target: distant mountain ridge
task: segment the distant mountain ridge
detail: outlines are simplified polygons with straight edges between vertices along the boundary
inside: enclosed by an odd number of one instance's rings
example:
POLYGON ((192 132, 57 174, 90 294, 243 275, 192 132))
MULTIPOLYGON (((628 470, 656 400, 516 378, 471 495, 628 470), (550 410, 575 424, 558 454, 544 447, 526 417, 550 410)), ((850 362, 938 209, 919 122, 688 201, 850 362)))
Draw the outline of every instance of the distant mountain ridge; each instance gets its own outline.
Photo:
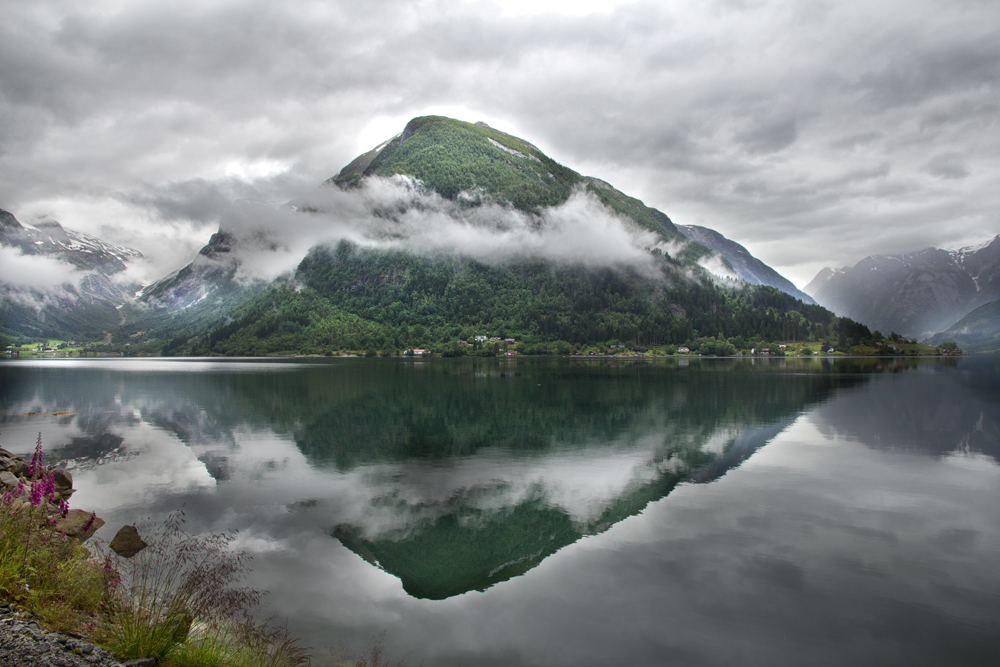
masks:
POLYGON ((0 244, 18 248, 26 255, 37 255, 54 256, 82 270, 96 270, 108 275, 125 270, 127 261, 143 257, 139 251, 107 242, 87 234, 64 228, 55 220, 44 220, 30 226, 22 225, 13 214, 0 208, 0 244))
POLYGON ((1000 235, 982 244, 956 250, 928 248, 918 252, 892 256, 872 254, 852 267, 824 268, 804 289, 820 304, 841 315, 855 320, 886 333, 893 331, 911 337, 924 338, 947 329, 973 310, 1000 299, 1000 235))
POLYGON ((748 283, 756 285, 765 285, 776 288, 809 304, 816 303, 809 295, 801 291, 792 283, 772 268, 755 257, 743 246, 725 237, 720 233, 705 227, 689 225, 680 225, 676 228, 687 238, 700 244, 722 255, 733 268, 738 278, 748 283))
POLYGON ((11 212, 0 209, 0 246, 15 248, 24 256, 45 257, 63 263, 79 272, 77 281, 45 289, 0 285, 0 329, 28 336, 55 338, 87 338, 102 337, 118 327, 122 319, 118 309, 132 297, 135 285, 120 284, 111 278, 126 269, 128 261, 143 257, 137 250, 117 245, 87 234, 64 228, 57 221, 45 220, 29 226, 22 225, 11 212))
POLYGON ((932 337, 929 342, 934 345, 940 345, 946 342, 955 342, 966 351, 1000 351, 1000 299, 974 309, 946 330, 932 337))

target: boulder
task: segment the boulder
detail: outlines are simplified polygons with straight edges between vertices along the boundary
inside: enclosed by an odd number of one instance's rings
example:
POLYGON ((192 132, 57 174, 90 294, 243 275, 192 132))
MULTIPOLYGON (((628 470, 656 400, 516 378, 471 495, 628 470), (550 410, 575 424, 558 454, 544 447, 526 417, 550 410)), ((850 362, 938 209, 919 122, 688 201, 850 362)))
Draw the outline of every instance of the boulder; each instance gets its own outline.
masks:
POLYGON ((131 558, 149 545, 139 536, 137 529, 134 525, 125 525, 120 529, 112 540, 109 545, 110 549, 114 551, 123 558, 131 558))
POLYGON ((0 472, 0 485, 7 487, 16 487, 19 482, 18 478, 10 472, 5 470, 6 471, 0 472))
POLYGON ((56 492, 61 494, 66 492, 72 490, 73 482, 72 475, 67 470, 58 469, 53 471, 53 475, 56 492))
POLYGON ((0 471, 8 471, 16 469, 16 462, 11 458, 4 456, 0 455, 0 471))
POLYGON ((58 519, 56 523, 53 527, 54 531, 76 538, 83 542, 90 538, 97 530, 105 524, 105 521, 97 517, 93 513, 77 509, 69 510, 66 517, 58 519))

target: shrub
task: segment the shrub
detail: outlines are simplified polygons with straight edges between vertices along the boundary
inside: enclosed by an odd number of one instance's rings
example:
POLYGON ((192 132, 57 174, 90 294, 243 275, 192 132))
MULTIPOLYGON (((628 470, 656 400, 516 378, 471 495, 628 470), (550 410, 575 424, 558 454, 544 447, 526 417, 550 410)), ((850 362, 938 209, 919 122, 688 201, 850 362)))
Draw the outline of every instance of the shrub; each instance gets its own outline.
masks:
POLYGON ((291 638, 286 628, 272 626, 247 617, 240 622, 232 621, 212 624, 193 632, 193 636, 176 650, 162 663, 164 667, 292 667, 308 665, 310 661, 306 649, 297 645, 297 641, 291 638))
POLYGON ((193 623, 211 624, 220 619, 245 616, 259 604, 263 592, 252 588, 231 586, 249 572, 249 556, 244 552, 233 552, 227 548, 236 535, 232 532, 199 536, 188 535, 183 529, 184 513, 179 510, 169 515, 161 525, 155 526, 148 521, 136 526, 149 546, 130 559, 123 559, 108 551, 106 557, 116 579, 109 584, 108 622, 105 644, 122 658, 164 658, 186 639, 193 623))
POLYGON ((64 500, 56 501, 52 471, 44 466, 41 434, 39 434, 29 471, 17 488, 3 495, 0 501, 0 596, 20 602, 52 629, 65 632, 80 632, 86 628, 103 605, 105 598, 105 579, 101 564, 90 557, 90 552, 74 540, 50 531, 51 516, 64 513, 68 508, 64 500))

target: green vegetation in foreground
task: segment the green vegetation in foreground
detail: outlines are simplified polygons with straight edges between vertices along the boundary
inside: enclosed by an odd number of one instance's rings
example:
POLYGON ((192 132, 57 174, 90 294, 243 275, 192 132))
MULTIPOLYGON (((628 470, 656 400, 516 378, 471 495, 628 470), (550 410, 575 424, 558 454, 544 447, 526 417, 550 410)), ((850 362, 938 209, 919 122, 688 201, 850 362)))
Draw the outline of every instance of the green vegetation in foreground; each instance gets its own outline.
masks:
POLYGON ((249 571, 247 554, 228 550, 234 533, 192 537, 183 531, 183 513, 174 513, 159 527, 141 523, 138 530, 149 545, 129 560, 99 546, 90 551, 74 539, 50 530, 51 514, 68 511, 65 502, 55 490, 52 468, 42 464, 41 434, 29 469, 18 472, 25 483, 0 497, 0 598, 19 603, 47 629, 80 636, 105 647, 123 659, 153 658, 166 667, 295 667, 309 663, 308 655, 286 631, 255 619, 254 612, 262 593, 254 589, 235 586, 249 571))

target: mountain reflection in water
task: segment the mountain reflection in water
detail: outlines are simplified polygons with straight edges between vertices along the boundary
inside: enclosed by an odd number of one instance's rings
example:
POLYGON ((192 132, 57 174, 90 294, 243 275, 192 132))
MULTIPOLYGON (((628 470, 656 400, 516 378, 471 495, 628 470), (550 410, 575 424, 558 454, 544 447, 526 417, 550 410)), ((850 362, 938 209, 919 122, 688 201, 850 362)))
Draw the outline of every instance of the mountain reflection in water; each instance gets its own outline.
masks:
POLYGON ((109 523, 97 537, 109 538, 119 526, 184 507, 193 533, 239 529, 239 546, 254 555, 250 584, 271 591, 269 609, 310 647, 341 639, 356 649, 385 628, 392 656, 413 650, 414 660, 436 665, 776 665, 994 665, 1000 652, 1000 517, 1000 358, 980 357, 961 360, 849 359, 604 361, 559 359, 465 360, 340 359, 326 360, 113 359, 0 362, 0 446, 29 455, 40 430, 48 453, 75 471, 74 505, 94 510, 109 523))
MULTIPOLYGON (((973 373, 939 372, 948 362, 921 363, 915 360, 711 360, 698 363, 570 360, 362 360, 231 363, 198 361, 44 365, 0 367, 6 378, 0 391, 5 425, 27 425, 26 412, 76 411, 61 421, 79 432, 49 446, 55 457, 82 466, 119 449, 123 424, 150 423, 198 451, 198 459, 217 483, 231 479, 239 431, 269 429, 292 439, 315 470, 362 471, 365 502, 352 513, 327 509, 336 522, 327 529, 348 548, 401 580, 405 591, 417 598, 442 599, 491 586, 523 574, 564 547, 637 514, 684 482, 709 483, 742 463, 810 407, 822 404, 837 390, 855 389, 815 412, 818 428, 849 435, 855 429, 881 446, 911 448, 938 454, 957 449, 998 456, 996 414, 973 373), (877 375, 899 373, 918 377, 861 386, 877 375)), ((290 506, 297 512, 324 504, 320 499, 301 498, 290 506)))

